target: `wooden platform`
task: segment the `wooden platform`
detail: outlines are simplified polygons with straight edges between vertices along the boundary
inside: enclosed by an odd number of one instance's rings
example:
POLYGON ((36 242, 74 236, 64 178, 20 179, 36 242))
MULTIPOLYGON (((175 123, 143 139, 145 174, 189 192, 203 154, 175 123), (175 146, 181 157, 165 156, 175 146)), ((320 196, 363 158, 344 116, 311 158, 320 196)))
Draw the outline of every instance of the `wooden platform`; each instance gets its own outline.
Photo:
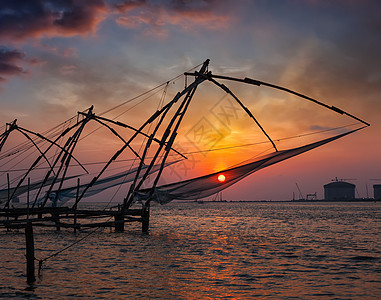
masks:
POLYGON ((28 220, 32 222, 33 226, 46 227, 55 227, 58 231, 62 228, 72 228, 76 231, 82 228, 105 227, 114 227, 116 231, 123 231, 125 223, 134 222, 141 222, 143 232, 147 225, 149 218, 149 210, 139 209, 131 209, 123 210, 119 209, 101 210, 75 209, 67 207, 42 207, 33 209, 21 208, 12 208, 0 210, 0 228, 12 229, 25 228, 26 224, 28 220))

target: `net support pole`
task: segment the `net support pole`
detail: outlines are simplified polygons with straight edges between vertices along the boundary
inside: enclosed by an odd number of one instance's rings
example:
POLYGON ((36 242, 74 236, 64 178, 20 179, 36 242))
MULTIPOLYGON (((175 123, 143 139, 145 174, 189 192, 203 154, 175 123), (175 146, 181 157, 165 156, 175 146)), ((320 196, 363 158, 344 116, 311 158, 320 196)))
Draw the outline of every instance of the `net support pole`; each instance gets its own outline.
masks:
POLYGON ((117 214, 116 213, 114 217, 115 225, 115 231, 118 232, 123 232, 124 230, 124 215, 123 211, 122 211, 117 214))
POLYGON ((76 199, 76 203, 73 208, 74 210, 74 233, 78 232, 77 231, 77 206, 79 195, 80 184, 80 180, 81 179, 77 178, 77 184, 76 199))
POLYGON ((35 262, 34 264, 35 259, 34 252, 34 245, 33 228, 32 223, 29 219, 26 225, 25 229, 26 247, 26 256, 27 264, 26 268, 27 278, 27 282, 28 284, 32 284, 36 281, 35 274, 35 262))
POLYGON ((5 208, 9 208, 9 204, 11 200, 11 196, 10 183, 10 177, 8 172, 7 175, 7 183, 8 193, 8 197, 7 202, 5 208))
POLYGON ((150 210, 150 204, 149 202, 145 204, 144 204, 142 208, 142 212, 141 216, 142 220, 142 233, 148 233, 149 229, 150 210))

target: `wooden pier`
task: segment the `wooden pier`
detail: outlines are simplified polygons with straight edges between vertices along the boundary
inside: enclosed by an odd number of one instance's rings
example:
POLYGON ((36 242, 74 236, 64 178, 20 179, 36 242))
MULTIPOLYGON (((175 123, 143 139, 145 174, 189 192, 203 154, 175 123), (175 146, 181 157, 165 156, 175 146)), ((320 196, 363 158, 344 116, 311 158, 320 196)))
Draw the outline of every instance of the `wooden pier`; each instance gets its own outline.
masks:
POLYGON ((63 228, 72 228, 74 231, 86 228, 103 227, 114 227, 116 231, 120 232, 124 231, 124 227, 125 223, 138 222, 142 222, 142 232, 148 232, 149 209, 126 209, 124 210, 119 207, 115 209, 100 210, 75 209, 67 207, 41 207, 37 208, 10 208, 0 210, 0 228, 13 229, 18 229, 25 228, 29 221, 35 227, 55 227, 57 231, 63 228))

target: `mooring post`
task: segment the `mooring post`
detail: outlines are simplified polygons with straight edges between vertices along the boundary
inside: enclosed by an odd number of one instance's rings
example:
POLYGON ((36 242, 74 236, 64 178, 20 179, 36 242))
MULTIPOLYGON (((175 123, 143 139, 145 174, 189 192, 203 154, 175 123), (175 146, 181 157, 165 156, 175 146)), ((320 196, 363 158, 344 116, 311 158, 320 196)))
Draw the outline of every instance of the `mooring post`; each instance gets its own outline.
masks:
MULTIPOLYGON (((8 208, 7 213, 6 211, 7 219, 8 222, 9 220, 9 204, 11 200, 10 199, 10 182, 9 173, 7 173, 7 181, 8 193, 8 197, 6 205, 5 209, 6 208, 8 208)), ((7 233, 10 230, 8 226, 7 227, 7 233)))
POLYGON ((124 230, 124 215, 123 211, 121 211, 114 215, 115 227, 115 231, 118 232, 123 232, 124 230))
MULTIPOLYGON (((39 210, 38 217, 40 219, 42 219, 42 212, 43 211, 39 210)), ((37 208, 40 208, 42 206, 39 204, 37 204, 37 208)))
POLYGON ((141 214, 142 220, 142 233, 148 233, 149 229, 149 225, 150 211, 150 204, 148 203, 147 205, 147 203, 143 205, 142 210, 142 216, 141 214))
POLYGON ((29 200, 30 194, 30 177, 28 177, 28 183, 27 198, 27 220, 29 223, 29 218, 30 216, 29 217, 30 210, 29 212, 30 202, 30 198, 29 200))
POLYGON ((77 207, 75 207, 74 210, 74 233, 78 232, 77 231, 77 207))
POLYGON ((54 212, 52 212, 52 220, 53 218, 55 225, 56 223, 56 230, 59 231, 60 231, 61 228, 59 222, 60 224, 60 215, 58 213, 54 212))
POLYGON ((34 245, 33 228, 32 223, 29 219, 26 224, 25 230, 26 244, 26 251, 27 269, 26 267, 27 275, 27 283, 32 285, 34 281, 35 283, 35 267, 34 260, 35 262, 34 249, 34 245))
POLYGON ((80 184, 80 180, 81 179, 77 178, 77 186, 76 197, 76 201, 74 207, 74 233, 76 233, 77 229, 77 204, 79 201, 79 192, 80 184))

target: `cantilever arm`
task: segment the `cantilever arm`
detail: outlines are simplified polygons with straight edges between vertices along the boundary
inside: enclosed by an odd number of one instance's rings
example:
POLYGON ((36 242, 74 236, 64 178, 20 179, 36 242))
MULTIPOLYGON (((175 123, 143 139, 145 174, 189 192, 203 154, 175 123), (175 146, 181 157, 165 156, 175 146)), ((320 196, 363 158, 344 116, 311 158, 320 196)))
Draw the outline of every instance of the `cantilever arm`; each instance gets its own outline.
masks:
MULTIPOLYGON (((44 140, 48 141, 51 145, 55 145, 67 154, 69 154, 66 149, 65 149, 61 146, 55 141, 53 141, 47 138, 40 134, 18 126, 17 128, 22 131, 24 131, 34 135, 44 140)), ((80 163, 78 159, 76 159, 72 154, 71 156, 78 164, 87 174, 89 174, 88 170, 80 163)), ((46 154, 46 151, 45 152, 46 154)))
MULTIPOLYGON (((287 88, 269 83, 253 79, 246 77, 243 79, 232 77, 212 74, 210 71, 207 75, 211 78, 215 78, 222 79, 239 82, 259 86, 266 86, 293 94, 299 97, 313 102, 337 113, 346 115, 370 127, 370 123, 367 122, 353 115, 338 108, 334 106, 330 106, 322 102, 310 97, 287 88)), ((186 75, 196 76, 199 74, 191 73, 183 73, 186 75)))
MULTIPOLYGON (((101 120, 109 122, 121 127, 128 128, 148 138, 150 137, 149 135, 135 128, 134 127, 119 121, 115 121, 107 118, 95 115, 94 114, 94 119, 99 122, 99 120, 101 120)), ((174 148, 171 148, 172 150, 185 159, 187 159, 188 158, 174 148)), ((162 143, 161 142, 159 139, 155 138, 153 138, 154 141, 158 143, 162 143)), ((104 123, 101 124, 106 126, 108 126, 104 123)), ((135 153, 136 156, 139 157, 139 156, 135 153)), ((155 113, 155 117, 157 116, 155 113)), ((131 149, 133 152, 135 151, 131 149)), ((78 112, 81 114, 83 113, 78 112)))
POLYGON ((231 95, 244 110, 249 116, 249 117, 253 119, 254 121, 271 143, 275 150, 275 151, 279 151, 278 150, 274 142, 261 125, 251 112, 239 99, 229 88, 222 84, 218 82, 212 78, 207 75, 211 74, 209 73, 206 75, 201 74, 199 75, 204 77, 221 88, 227 93, 231 95))

